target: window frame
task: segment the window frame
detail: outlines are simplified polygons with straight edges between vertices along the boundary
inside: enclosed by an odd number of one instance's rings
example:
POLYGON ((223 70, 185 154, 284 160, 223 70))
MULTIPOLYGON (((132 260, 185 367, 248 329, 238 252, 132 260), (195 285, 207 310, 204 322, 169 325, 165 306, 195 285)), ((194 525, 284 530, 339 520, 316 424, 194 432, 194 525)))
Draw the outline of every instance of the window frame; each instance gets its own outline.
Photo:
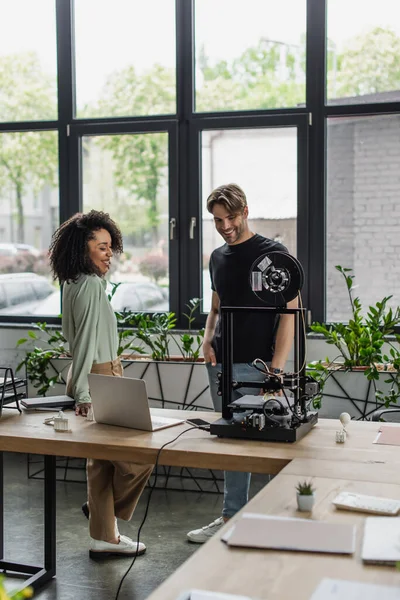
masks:
MULTIPOLYGON (((80 188, 81 164, 78 139, 80 135, 143 133, 155 131, 169 131, 169 177, 170 215, 177 219, 176 239, 170 244, 170 309, 178 315, 177 327, 185 327, 185 319, 180 318, 189 299, 199 293, 201 282, 201 265, 200 180, 200 161, 199 134, 204 129, 246 127, 283 126, 288 123, 302 122, 298 137, 302 141, 302 150, 299 154, 299 166, 303 183, 298 206, 298 240, 306 238, 306 243, 298 243, 298 254, 306 273, 306 284, 303 290, 304 304, 309 311, 308 320, 324 321, 326 304, 326 159, 327 119, 333 117, 400 114, 400 105, 396 101, 370 104, 358 104, 328 105, 326 98, 327 0, 307 0, 306 41, 306 101, 304 106, 294 108, 240 111, 194 112, 195 78, 194 0, 176 0, 176 96, 177 110, 176 115, 80 119, 75 117, 74 26, 74 0, 54 0, 56 6, 58 109, 58 119, 51 121, 0 122, 0 132, 58 130, 59 165, 59 219, 61 224, 81 207, 82 200, 80 188), (197 245, 187 235, 191 216, 197 217, 197 245)), ((0 323, 30 323, 41 318, 1 315, 0 323)), ((60 324, 59 317, 46 317, 49 324, 60 324)), ((197 323, 204 324, 205 314, 197 323)))

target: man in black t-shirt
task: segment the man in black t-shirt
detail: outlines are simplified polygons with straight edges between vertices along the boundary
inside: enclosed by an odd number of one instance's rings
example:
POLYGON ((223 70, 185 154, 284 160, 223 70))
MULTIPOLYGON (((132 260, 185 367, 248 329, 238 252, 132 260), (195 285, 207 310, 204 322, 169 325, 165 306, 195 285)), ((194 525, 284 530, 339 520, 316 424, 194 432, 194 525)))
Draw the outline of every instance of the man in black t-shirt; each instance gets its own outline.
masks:
MULTIPOLYGON (((220 412, 222 408, 222 399, 217 393, 217 373, 221 370, 222 346, 221 333, 220 306, 266 306, 252 291, 250 284, 250 273, 253 263, 264 254, 273 251, 287 252, 286 248, 281 244, 250 231, 248 223, 248 209, 246 197, 242 189, 234 183, 214 189, 207 201, 207 209, 213 216, 216 229, 225 241, 223 246, 214 250, 210 258, 210 271, 212 294, 212 305, 206 321, 203 350, 210 386, 210 390, 215 410, 220 412)), ((265 376, 251 365, 254 359, 259 358, 270 364, 270 370, 275 373, 282 373, 293 341, 294 333, 294 320, 292 315, 273 316, 266 311, 266 314, 239 313, 234 315, 233 330, 233 379, 245 381, 261 381, 265 376)), ((202 544, 221 528, 223 524, 247 503, 251 474, 233 471, 225 473, 224 499, 222 515, 207 526, 191 531, 187 534, 189 541, 202 544)), ((232 400, 236 399, 244 395, 258 393, 254 388, 243 388, 232 392, 232 400)), ((296 299, 288 303, 288 308, 296 308, 298 304, 296 299)))

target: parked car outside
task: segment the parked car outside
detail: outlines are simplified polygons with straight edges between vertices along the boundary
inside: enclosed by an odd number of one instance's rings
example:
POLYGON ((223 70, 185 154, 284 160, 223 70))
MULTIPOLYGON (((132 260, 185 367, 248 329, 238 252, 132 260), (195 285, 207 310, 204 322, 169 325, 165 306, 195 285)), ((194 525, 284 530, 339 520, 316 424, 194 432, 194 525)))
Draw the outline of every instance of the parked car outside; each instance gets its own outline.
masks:
MULTIPOLYGON (((115 311, 120 312, 126 311, 143 312, 163 312, 169 310, 168 289, 162 288, 156 284, 151 282, 125 282, 120 284, 111 300, 111 303, 115 311)), ((52 287, 53 293, 41 302, 37 304, 30 314, 49 316, 58 316, 60 313, 60 292, 52 287)), ((113 286, 108 284, 106 293, 111 294, 113 286)))
MULTIPOLYGON (((156 284, 151 282, 122 282, 118 287, 111 300, 111 303, 115 311, 121 312, 125 311, 144 312, 162 312, 169 311, 168 290, 162 288, 156 284)), ((108 289, 108 293, 111 293, 112 287, 111 284, 108 289)))
POLYGON ((34 256, 38 256, 40 253, 40 251, 32 245, 19 243, 0 243, 0 256, 14 256, 18 254, 24 253, 24 254, 28 253, 34 256))
POLYGON ((55 288, 46 278, 33 273, 13 273, 11 274, 0 274, 0 314, 9 315, 30 315, 35 314, 35 309, 42 304, 44 300, 55 292, 55 288))

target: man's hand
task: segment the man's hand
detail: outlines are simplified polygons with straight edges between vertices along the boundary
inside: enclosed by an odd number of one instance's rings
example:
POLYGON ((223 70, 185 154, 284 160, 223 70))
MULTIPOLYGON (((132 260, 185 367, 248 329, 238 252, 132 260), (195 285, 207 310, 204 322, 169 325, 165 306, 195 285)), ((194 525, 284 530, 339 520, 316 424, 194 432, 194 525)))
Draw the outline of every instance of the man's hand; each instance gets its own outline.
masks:
POLYGON ((215 353, 213 348, 210 342, 203 342, 203 352, 204 358, 206 363, 211 363, 212 366, 216 366, 217 363, 215 353))
POLYGON ((84 417, 86 417, 91 406, 91 403, 77 403, 75 406, 75 413, 76 415, 80 415, 84 417))

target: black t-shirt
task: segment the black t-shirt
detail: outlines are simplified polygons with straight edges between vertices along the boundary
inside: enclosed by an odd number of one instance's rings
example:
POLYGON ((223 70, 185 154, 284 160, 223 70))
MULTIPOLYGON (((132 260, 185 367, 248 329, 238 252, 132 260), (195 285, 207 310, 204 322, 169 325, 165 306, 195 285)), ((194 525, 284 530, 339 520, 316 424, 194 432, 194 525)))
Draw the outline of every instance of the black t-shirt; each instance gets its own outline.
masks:
MULTIPOLYGON (((267 306, 252 291, 250 283, 250 273, 253 262, 267 252, 275 251, 288 252, 284 245, 257 234, 240 244, 234 245, 225 244, 212 252, 209 265, 212 290, 217 292, 220 300, 220 306, 246 306, 250 307, 267 306)), ((238 363, 248 363, 259 357, 266 362, 272 359, 276 326, 279 318, 268 311, 264 314, 256 313, 237 313, 233 315, 233 362, 238 363)), ((212 344, 216 354, 217 361, 221 363, 222 353, 221 320, 219 317, 212 344)))

